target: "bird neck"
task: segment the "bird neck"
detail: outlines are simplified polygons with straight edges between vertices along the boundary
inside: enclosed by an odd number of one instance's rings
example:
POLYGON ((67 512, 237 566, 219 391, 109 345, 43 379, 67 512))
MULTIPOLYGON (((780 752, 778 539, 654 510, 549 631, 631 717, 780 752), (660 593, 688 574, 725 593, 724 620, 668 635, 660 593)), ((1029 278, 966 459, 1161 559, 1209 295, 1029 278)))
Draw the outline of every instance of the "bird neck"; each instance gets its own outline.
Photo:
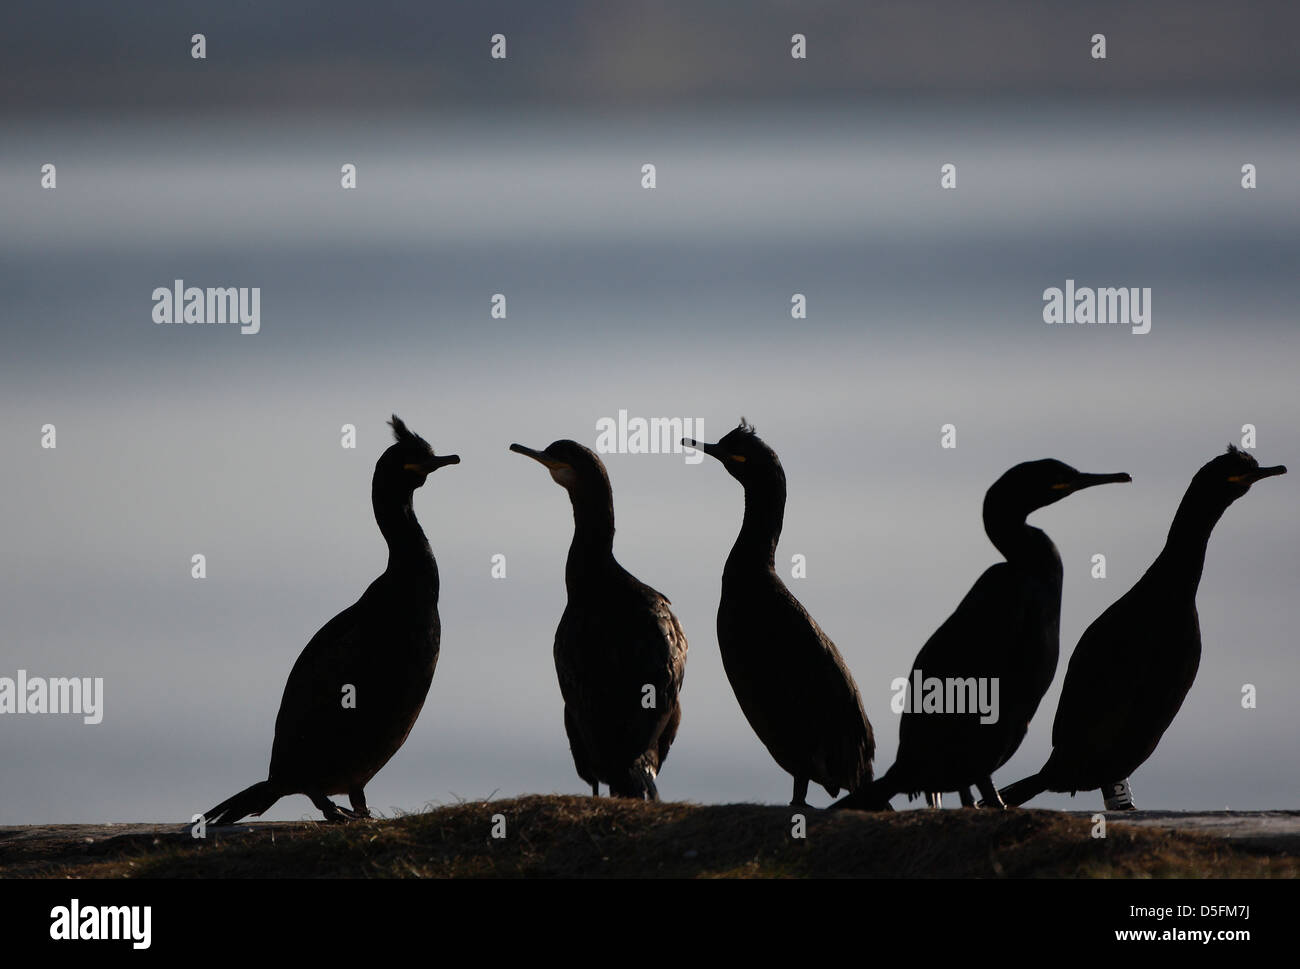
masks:
POLYGON ((611 494, 599 495, 578 494, 570 491, 574 520, 574 533, 566 565, 566 586, 570 594, 591 588, 593 576, 604 574, 613 564, 614 515, 611 494))
POLYGON ((753 565, 774 569, 776 548, 782 531, 786 494, 784 485, 766 487, 762 489, 746 488, 744 514, 740 532, 728 560, 728 566, 753 565))
POLYGON ((1060 574, 1062 569, 1059 553, 1051 539, 1041 530, 1026 523, 1024 513, 1017 513, 998 506, 985 505, 984 520, 986 533, 993 544, 1010 564, 1023 568, 1060 574))
POLYGON ((1226 510, 1226 505, 1208 505, 1198 499, 1190 487, 1178 508, 1170 528, 1165 546, 1152 567, 1163 574, 1171 576, 1188 586, 1193 595, 1199 585, 1210 534, 1226 510))
POLYGON ((436 572, 436 563, 427 539, 417 520, 413 510, 413 492, 409 490, 396 491, 374 484, 372 488, 372 504, 377 523, 390 551, 386 574, 436 572))

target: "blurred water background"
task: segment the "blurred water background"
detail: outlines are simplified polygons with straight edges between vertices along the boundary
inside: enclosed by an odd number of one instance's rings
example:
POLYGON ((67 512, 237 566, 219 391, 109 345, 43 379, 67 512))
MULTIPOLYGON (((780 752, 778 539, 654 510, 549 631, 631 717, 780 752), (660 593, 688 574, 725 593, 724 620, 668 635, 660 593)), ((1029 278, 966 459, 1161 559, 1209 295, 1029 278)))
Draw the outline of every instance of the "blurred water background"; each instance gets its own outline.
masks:
MULTIPOLYGON (((360 594, 386 560, 369 508, 369 478, 392 412, 463 464, 434 474, 415 502, 442 569, 443 652, 427 704, 406 745, 367 791, 377 811, 495 795, 583 791, 568 753, 551 653, 572 519, 565 496, 539 468, 505 449, 570 437, 594 446, 597 420, 618 415, 698 418, 712 441, 746 415, 782 457, 790 487, 779 567, 805 554, 808 577, 788 583, 847 657, 878 735, 877 773, 892 763, 898 733, 889 686, 996 554, 978 518, 984 490, 1011 464, 1050 455, 1089 471, 1130 471, 1133 485, 1086 492, 1034 515, 1065 560, 1061 667, 1021 750, 996 778, 1006 784, 1042 765, 1064 667, 1081 631, 1151 564, 1192 473, 1255 424, 1260 462, 1300 465, 1296 269, 1300 246, 1300 134, 1294 96, 1210 83, 1149 93, 1141 77, 1103 99, 1014 78, 993 96, 931 90, 942 49, 913 66, 922 90, 778 90, 789 53, 777 42, 770 70, 743 63, 759 94, 691 75, 676 89, 584 99, 526 89, 441 91, 431 104, 319 105, 299 62, 272 107, 203 89, 210 107, 178 108, 186 92, 120 80, 149 65, 143 57, 80 87, 52 85, 49 105, 8 98, 0 143, 0 439, 6 494, 0 506, 0 674, 104 676, 105 720, 11 715, 0 721, 0 823, 184 819, 265 775, 278 700, 291 663, 316 629, 360 594), (177 278, 189 285, 261 287, 261 331, 152 323, 151 291, 177 278), (1152 288, 1153 329, 1043 324, 1042 291, 1065 283, 1152 288), (40 165, 58 164, 58 190, 39 189, 40 165), (957 190, 939 190, 939 167, 957 165, 957 190), (339 189, 342 164, 357 164, 358 189, 339 189), (808 319, 791 319, 791 294, 807 294, 808 319), (1243 163, 1257 165, 1260 188, 1240 188, 1243 163), (339 447, 342 424, 360 429, 355 451, 339 447), (491 294, 507 295, 508 318, 490 318, 491 294), (39 447, 44 423, 58 426, 58 449, 39 447), (207 555, 208 578, 190 578, 192 554, 207 555), (640 188, 645 162, 657 165, 657 189, 640 188), (1094 553, 1106 554, 1108 578, 1089 576, 1094 553), (939 447, 945 423, 957 425, 957 448, 939 447), (506 555, 507 578, 490 577, 495 553, 506 555)), ((1296 802, 1300 532, 1294 475, 1263 482, 1228 512, 1211 541, 1199 602, 1205 647, 1200 676, 1159 750, 1132 780, 1140 807, 1287 808, 1296 802), (1246 683, 1258 687, 1258 709, 1241 706, 1246 683)), ((681 731, 660 779, 666 799, 786 803, 790 783, 746 725, 722 671, 713 627, 722 565, 741 519, 741 489, 712 461, 692 466, 679 454, 608 454, 623 565, 671 598, 691 641, 681 731)), ((610 62, 642 65, 673 43, 652 29, 610 62)), ((1036 806, 1099 808, 1095 794, 1041 797, 1036 806)), ((359 87, 396 67, 340 61, 359 87)), ((306 798, 289 798, 267 817, 312 814, 306 798)), ((539 61, 533 79, 576 72, 539 61)))

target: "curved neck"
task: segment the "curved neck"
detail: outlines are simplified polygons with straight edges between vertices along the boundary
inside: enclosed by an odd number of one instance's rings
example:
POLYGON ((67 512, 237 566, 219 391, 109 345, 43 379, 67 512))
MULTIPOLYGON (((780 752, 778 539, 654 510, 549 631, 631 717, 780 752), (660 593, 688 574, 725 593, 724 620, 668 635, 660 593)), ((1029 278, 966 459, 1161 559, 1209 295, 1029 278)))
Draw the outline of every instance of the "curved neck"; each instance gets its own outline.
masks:
POLYGON ((1050 538, 1041 530, 1026 523, 1026 513, 1014 512, 999 504, 986 502, 983 514, 986 533, 993 544, 1009 563, 1024 568, 1061 572, 1061 564, 1059 553, 1050 538))
POLYGON ((1226 505, 1207 505, 1197 500, 1190 487, 1179 506, 1170 528, 1165 546, 1152 567, 1186 585, 1193 596, 1198 588, 1203 569, 1206 551, 1210 534, 1226 510, 1226 505))
POLYGON ((430 546, 413 512, 413 491, 392 490, 376 481, 372 483, 372 505, 377 523, 390 551, 386 574, 417 573, 436 572, 436 564, 430 546))
POLYGON ((757 566, 772 570, 775 566, 775 553, 782 529, 786 494, 785 483, 769 483, 761 489, 746 487, 744 515, 739 534, 727 561, 727 567, 738 566, 757 566))
POLYGON ((569 491, 574 519, 574 533, 566 564, 566 587, 570 595, 591 588, 590 576, 601 574, 614 562, 612 549, 614 533, 614 513, 611 493, 606 488, 603 495, 569 491))

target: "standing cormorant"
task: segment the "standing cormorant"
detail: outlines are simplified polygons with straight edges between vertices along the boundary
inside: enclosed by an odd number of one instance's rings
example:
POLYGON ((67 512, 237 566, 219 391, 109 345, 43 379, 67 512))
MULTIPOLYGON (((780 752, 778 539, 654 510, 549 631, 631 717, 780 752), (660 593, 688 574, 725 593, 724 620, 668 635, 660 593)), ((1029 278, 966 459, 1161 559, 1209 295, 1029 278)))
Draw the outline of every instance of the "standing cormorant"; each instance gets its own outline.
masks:
POLYGON ((856 684, 835 646, 775 572, 775 551, 781 534, 786 498, 786 477, 777 455, 742 417, 741 424, 712 445, 684 439, 682 443, 714 457, 743 486, 745 501, 742 527, 723 569, 717 624, 718 641, 725 671, 746 719, 781 768, 794 776, 792 806, 804 807, 809 781, 816 781, 834 797, 842 789, 853 791, 871 780, 875 742, 856 684))
POLYGON ((1084 474, 1060 461, 1048 459, 1019 464, 1008 471, 987 491, 982 511, 986 534, 1007 560, 986 570, 944 624, 932 635, 916 657, 908 683, 909 701, 901 718, 899 748, 895 763, 881 778, 833 806, 884 810, 895 793, 927 793, 936 807, 939 792, 958 791, 969 805, 968 787, 974 783, 987 802, 1000 807, 990 775, 1018 749, 1030 721, 1054 675, 1058 659, 1062 566, 1058 551, 1046 533, 1025 523, 1029 514, 1079 490, 1104 483, 1132 481, 1128 474, 1084 474), (942 687, 938 709, 928 709, 935 694, 926 686, 919 697, 914 684, 937 681, 942 687), (987 713, 970 712, 975 695, 989 701, 987 713), (949 698, 967 712, 945 711, 949 698))
POLYGON ((1072 793, 1093 789, 1112 790, 1149 758, 1174 718, 1194 680, 1202 653, 1196 599, 1210 533, 1229 505, 1246 493, 1261 478, 1287 473, 1284 466, 1260 467, 1254 457, 1229 445, 1228 451, 1205 464, 1194 476, 1176 512, 1163 550, 1140 580, 1087 628, 1070 660, 1053 728, 1053 751, 1041 771, 1000 791, 1006 804, 1019 805, 1046 790, 1072 793))
POLYGON ((251 786, 206 812, 207 824, 228 824, 265 811, 281 798, 294 793, 306 794, 330 822, 369 816, 363 787, 401 747, 419 715, 432 680, 440 649, 439 580, 436 562, 413 510, 413 494, 438 467, 460 463, 457 455, 437 456, 427 442, 412 432, 394 414, 391 424, 396 440, 377 460, 372 481, 372 504, 376 520, 389 549, 388 566, 357 601, 323 626, 304 648, 289 674, 278 713, 268 779, 251 786), (328 799, 331 794, 348 794, 352 810, 345 809, 328 799))
POLYGON ((577 773, 598 797, 600 782, 608 784, 611 795, 658 801, 656 779, 677 732, 681 714, 680 701, 688 643, 667 597, 637 580, 618 563, 613 555, 614 518, 612 492, 606 470, 596 453, 571 440, 559 440, 540 452, 514 443, 509 449, 540 462, 569 494, 574 518, 574 533, 565 568, 567 604, 555 634, 554 659, 564 704, 564 721, 577 773))

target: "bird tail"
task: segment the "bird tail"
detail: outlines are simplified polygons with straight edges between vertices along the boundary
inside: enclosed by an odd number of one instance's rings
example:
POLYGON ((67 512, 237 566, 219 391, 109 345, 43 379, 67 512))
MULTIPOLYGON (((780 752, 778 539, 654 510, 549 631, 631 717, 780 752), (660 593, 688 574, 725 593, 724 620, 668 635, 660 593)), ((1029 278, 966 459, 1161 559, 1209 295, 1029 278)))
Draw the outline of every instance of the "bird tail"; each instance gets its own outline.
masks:
POLYGON ((830 810, 851 809, 873 811, 888 811, 892 809, 889 803, 890 798, 898 793, 897 787, 891 781, 892 768, 879 778, 863 784, 830 806, 830 810))
POLYGON ((659 796, 655 780, 656 773, 653 767, 643 760, 639 760, 627 770, 623 778, 610 782, 610 796, 623 797, 651 801, 659 801, 659 796))
POLYGON ((259 782, 243 790, 214 807, 205 814, 206 823, 214 825, 233 824, 250 815, 261 815, 283 796, 283 792, 269 780, 259 782))
POLYGON ((1005 804, 1009 807, 1019 806, 1044 792, 1047 788, 1047 784, 1043 777, 1042 771, 1013 783, 1000 790, 999 794, 1005 804))

